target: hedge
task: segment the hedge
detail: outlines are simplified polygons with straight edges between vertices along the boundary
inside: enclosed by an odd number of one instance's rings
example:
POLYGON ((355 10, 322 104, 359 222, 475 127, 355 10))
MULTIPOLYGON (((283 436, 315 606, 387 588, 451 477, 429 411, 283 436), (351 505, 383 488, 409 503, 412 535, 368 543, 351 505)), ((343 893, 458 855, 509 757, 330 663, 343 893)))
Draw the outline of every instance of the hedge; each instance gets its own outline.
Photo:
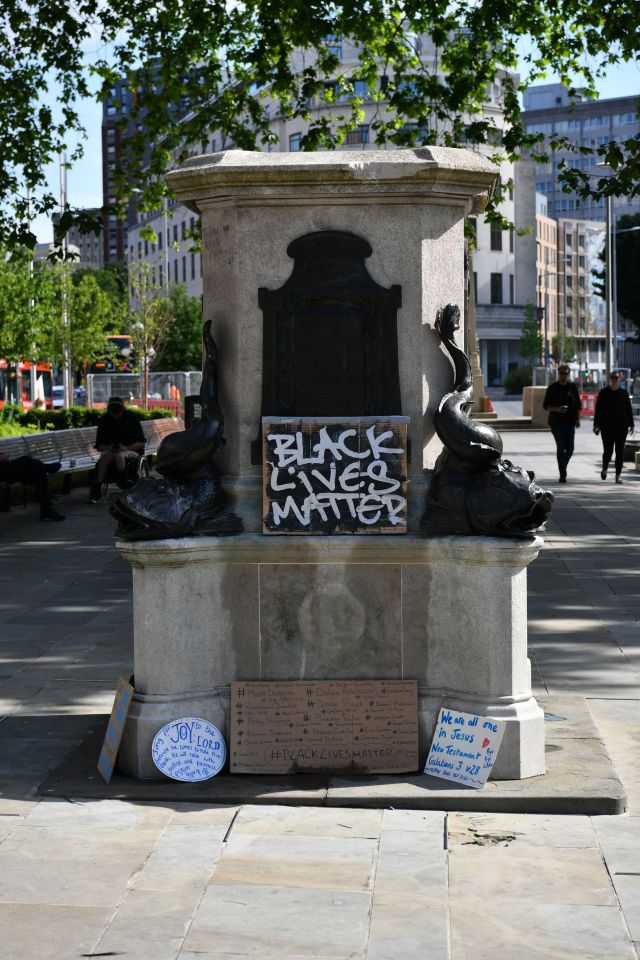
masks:
MULTIPOLYGON (((33 410, 23 411, 21 407, 7 404, 0 411, 0 422, 4 422, 35 429, 39 432, 87 427, 97 425, 104 413, 104 409, 89 408, 76 406, 51 410, 33 410)), ((136 407, 127 407, 140 421, 167 418, 174 416, 173 412, 160 408, 155 408, 148 410, 136 407)))

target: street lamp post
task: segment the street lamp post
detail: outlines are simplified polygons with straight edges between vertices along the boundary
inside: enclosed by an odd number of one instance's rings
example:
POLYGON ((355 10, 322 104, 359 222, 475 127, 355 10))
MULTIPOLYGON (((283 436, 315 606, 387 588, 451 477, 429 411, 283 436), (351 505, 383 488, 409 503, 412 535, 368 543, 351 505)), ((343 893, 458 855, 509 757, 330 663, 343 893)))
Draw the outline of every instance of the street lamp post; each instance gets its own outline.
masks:
MULTIPOLYGON (((67 267, 68 245, 67 234, 65 230, 61 243, 62 259, 61 294, 63 337, 63 402, 65 407, 71 407, 73 396, 69 321, 67 299, 67 267)), ((60 168, 60 203, 61 213, 64 217, 67 206, 67 173, 66 150, 61 153, 60 168)))
POLYGON ((605 346, 605 374, 610 374, 614 360, 614 354, 612 342, 613 328, 613 278, 612 223, 612 195, 606 195, 606 219, 605 223, 606 237, 606 278, 605 295, 606 299, 605 330, 606 341, 605 346))

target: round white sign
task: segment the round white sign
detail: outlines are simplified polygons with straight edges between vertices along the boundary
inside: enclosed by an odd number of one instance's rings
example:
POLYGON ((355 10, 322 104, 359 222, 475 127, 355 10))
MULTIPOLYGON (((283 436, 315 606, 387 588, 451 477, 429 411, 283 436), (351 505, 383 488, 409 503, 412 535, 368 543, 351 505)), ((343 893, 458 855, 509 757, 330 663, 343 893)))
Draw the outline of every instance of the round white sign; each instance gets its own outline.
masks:
POLYGON ((168 723, 155 735, 152 746, 152 758, 157 768, 168 777, 182 782, 194 782, 206 780, 218 774, 225 764, 226 756, 226 745, 223 737, 218 728, 206 720, 195 717, 184 717, 168 723))

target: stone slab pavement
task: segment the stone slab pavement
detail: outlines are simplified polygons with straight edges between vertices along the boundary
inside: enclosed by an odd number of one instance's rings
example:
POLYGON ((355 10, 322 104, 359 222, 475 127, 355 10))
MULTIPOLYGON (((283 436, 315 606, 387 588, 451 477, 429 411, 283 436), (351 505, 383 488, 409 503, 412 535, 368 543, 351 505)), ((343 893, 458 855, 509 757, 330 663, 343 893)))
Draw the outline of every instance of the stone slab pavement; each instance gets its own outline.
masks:
POLYGON ((640 940, 640 773, 640 475, 626 473, 622 487, 599 479, 599 442, 583 424, 566 486, 558 486, 551 437, 545 433, 504 433, 505 455, 551 484, 558 499, 541 556, 529 571, 530 646, 537 694, 587 707, 626 788, 630 812, 620 817, 341 807, 152 802, 36 796, 36 787, 105 720, 118 674, 132 672, 130 573, 113 548, 112 522, 103 507, 85 504, 86 491, 75 491, 57 505, 70 518, 63 524, 41 524, 34 505, 0 516, 0 957, 4 960, 74 960, 81 957, 112 956, 142 960, 209 960, 297 958, 368 960, 510 960, 637 959, 640 940))

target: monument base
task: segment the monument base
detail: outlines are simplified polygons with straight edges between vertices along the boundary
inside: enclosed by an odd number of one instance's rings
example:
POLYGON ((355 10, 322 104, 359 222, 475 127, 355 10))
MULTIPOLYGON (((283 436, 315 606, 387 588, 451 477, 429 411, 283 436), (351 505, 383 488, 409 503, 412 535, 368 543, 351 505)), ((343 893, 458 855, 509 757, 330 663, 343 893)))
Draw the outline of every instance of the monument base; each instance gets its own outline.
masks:
POLYGON ((417 679, 419 694, 420 761, 423 766, 441 706, 507 721, 507 729, 491 776, 495 779, 519 779, 544 774, 544 718, 532 694, 526 643, 526 567, 539 554, 541 539, 516 540, 478 537, 426 537, 410 533, 406 536, 264 537, 259 535, 122 543, 118 546, 133 568, 135 694, 126 726, 119 762, 120 772, 143 778, 159 776, 150 756, 153 736, 167 721, 195 714, 217 725, 228 738, 229 685, 233 680, 417 679))

